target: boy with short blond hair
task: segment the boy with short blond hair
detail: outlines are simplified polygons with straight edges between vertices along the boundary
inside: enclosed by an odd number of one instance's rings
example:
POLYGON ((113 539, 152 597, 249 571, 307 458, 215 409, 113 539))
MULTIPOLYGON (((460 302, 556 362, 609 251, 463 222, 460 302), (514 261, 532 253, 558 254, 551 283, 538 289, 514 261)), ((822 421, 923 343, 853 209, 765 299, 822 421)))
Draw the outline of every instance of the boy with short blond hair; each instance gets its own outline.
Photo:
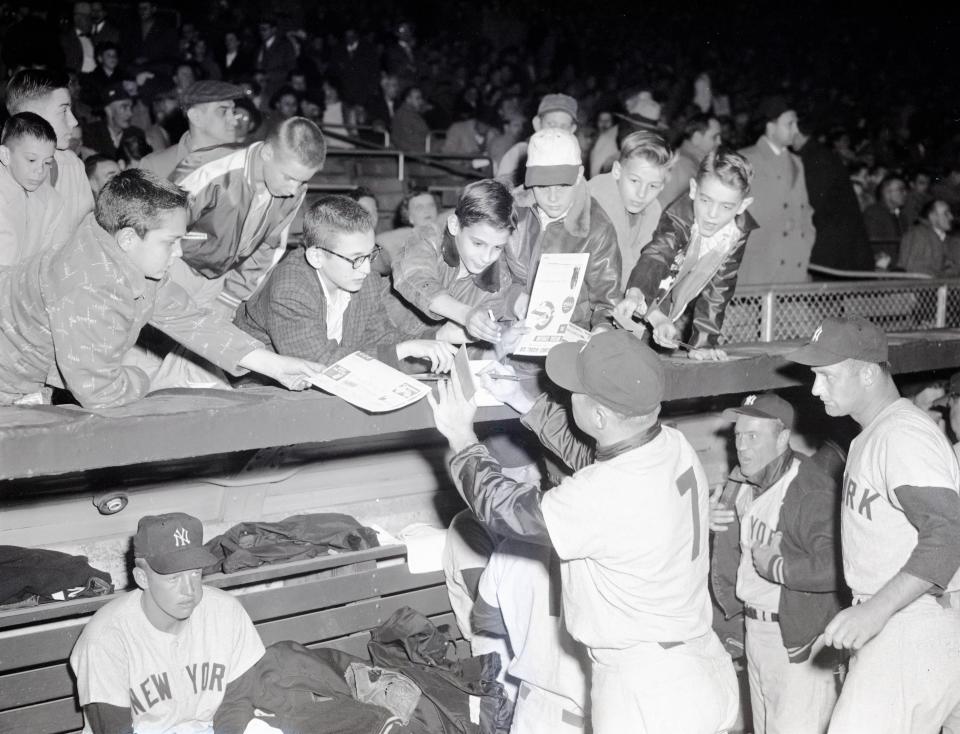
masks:
POLYGON ((62 225, 63 217, 62 199, 56 191, 46 185, 55 151, 56 137, 53 128, 41 116, 28 112, 13 115, 4 125, 0 137, 0 267, 14 266, 43 249, 60 246, 67 235, 62 225))

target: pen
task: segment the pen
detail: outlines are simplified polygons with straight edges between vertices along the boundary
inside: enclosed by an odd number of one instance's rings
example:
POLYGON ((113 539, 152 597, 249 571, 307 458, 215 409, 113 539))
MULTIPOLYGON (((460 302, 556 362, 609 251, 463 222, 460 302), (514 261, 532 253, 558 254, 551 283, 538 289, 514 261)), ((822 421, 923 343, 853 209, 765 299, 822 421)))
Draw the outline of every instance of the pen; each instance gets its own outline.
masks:
POLYGON ((523 378, 515 375, 509 375, 493 373, 483 373, 492 379, 499 380, 519 381, 523 378))

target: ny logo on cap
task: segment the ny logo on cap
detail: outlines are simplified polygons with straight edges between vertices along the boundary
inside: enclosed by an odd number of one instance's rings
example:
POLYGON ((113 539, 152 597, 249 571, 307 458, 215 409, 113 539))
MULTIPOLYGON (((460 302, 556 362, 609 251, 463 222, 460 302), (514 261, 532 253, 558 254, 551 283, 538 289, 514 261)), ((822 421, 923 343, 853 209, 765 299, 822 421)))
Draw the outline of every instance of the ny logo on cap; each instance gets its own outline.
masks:
POLYGON ((811 342, 817 342, 820 337, 822 333, 823 328, 821 324, 815 331, 811 338, 811 342))
POLYGON ((753 394, 746 397, 743 403, 744 406, 749 406, 755 403, 757 399, 757 395, 753 394))
POLYGON ((190 545, 190 541, 187 530, 181 526, 174 533, 174 539, 175 547, 187 546, 190 545))

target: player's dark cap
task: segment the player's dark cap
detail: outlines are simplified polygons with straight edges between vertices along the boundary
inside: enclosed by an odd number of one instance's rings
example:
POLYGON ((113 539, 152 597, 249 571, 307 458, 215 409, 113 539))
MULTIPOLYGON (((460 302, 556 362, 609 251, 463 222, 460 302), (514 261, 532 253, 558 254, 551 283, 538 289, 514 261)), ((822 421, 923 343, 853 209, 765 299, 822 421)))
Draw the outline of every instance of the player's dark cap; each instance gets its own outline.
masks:
POLYGON ((888 358, 888 346, 886 334, 873 323, 859 316, 846 319, 831 317, 825 319, 816 330, 807 345, 786 355, 786 359, 797 363, 815 367, 827 366, 849 359, 878 363, 886 362, 888 358))
POLYGON ((739 407, 731 408, 724 411, 722 415, 723 419, 734 423, 740 416, 745 416, 758 418, 779 420, 787 429, 792 429, 795 421, 795 412, 793 406, 785 400, 773 393, 763 393, 763 394, 747 396, 739 407))
POLYGON ((665 376, 661 360, 652 349, 640 341, 630 332, 623 330, 596 333, 586 344, 574 343, 561 343, 550 350, 546 362, 547 375, 557 385, 574 393, 586 394, 598 402, 626 416, 636 416, 648 414, 658 407, 664 396, 665 376))
POLYGON ((112 84, 104 90, 102 96, 103 106, 105 107, 114 102, 124 101, 133 99, 132 98, 121 81, 112 84))
POLYGON ((140 519, 134 541, 134 558, 142 558, 157 574, 170 574, 188 570, 201 569, 216 563, 218 559, 203 546, 203 529, 201 521, 185 513, 170 513, 162 515, 145 516, 140 519))
POLYGON ((181 105, 184 111, 197 104, 225 101, 238 99, 244 96, 243 88, 227 82, 212 80, 204 80, 195 82, 185 89, 181 96, 181 105))

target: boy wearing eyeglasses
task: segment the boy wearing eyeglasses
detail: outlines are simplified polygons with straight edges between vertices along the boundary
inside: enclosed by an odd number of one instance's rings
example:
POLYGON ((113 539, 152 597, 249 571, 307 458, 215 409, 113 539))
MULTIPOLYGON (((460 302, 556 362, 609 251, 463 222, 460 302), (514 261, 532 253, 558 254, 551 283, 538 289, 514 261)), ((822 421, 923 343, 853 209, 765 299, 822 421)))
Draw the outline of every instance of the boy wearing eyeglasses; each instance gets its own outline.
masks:
POLYGON ((449 343, 432 339, 404 339, 395 330, 386 312, 387 282, 377 275, 371 276, 371 264, 381 251, 374 241, 374 223, 369 214, 360 204, 345 196, 333 195, 320 198, 311 205, 304 217, 304 247, 290 252, 270 274, 262 287, 253 296, 238 307, 233 323, 281 355, 305 357, 326 366, 359 349, 396 368, 407 359, 428 361, 433 372, 449 372, 455 350, 449 343))

